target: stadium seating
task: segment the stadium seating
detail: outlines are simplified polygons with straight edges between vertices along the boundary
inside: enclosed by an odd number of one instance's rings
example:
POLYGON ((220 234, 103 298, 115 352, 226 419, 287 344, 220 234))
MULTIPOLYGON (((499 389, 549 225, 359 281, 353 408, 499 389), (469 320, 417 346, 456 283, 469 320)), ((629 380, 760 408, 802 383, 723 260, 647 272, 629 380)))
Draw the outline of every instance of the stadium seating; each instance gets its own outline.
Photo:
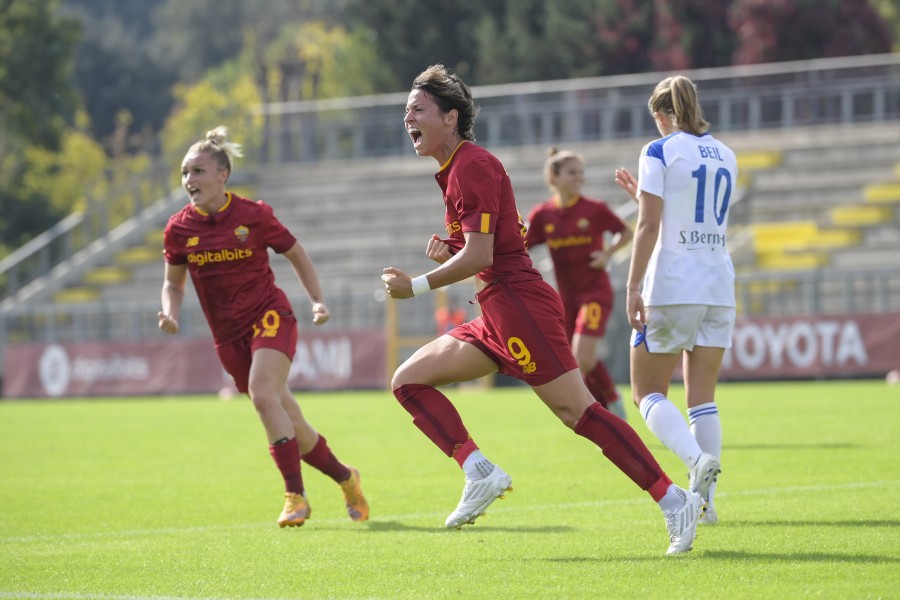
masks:
MULTIPOLYGON (((896 265, 900 240, 897 223, 900 200, 900 122, 866 126, 784 130, 749 133, 722 133, 718 136, 736 150, 741 174, 740 185, 746 192, 731 214, 733 251, 740 273, 782 271, 803 272, 829 267, 896 265)), ((432 233, 442 235, 443 209, 439 190, 433 179, 436 163, 411 155, 349 162, 277 164, 254 169, 251 179, 256 183, 240 188, 241 193, 270 202, 280 219, 295 233, 315 260, 326 294, 372 292, 380 288, 379 276, 384 266, 396 266, 417 274, 432 267, 424 256, 425 242, 432 233)), ((158 297, 162 276, 160 227, 148 229, 142 243, 119 252, 108 264, 88 272, 78 286, 56 293, 56 301, 72 302, 145 300, 158 297)), ((613 208, 625 208, 629 200, 613 181, 613 170, 622 165, 636 172, 638 152, 646 139, 564 146, 582 154, 586 161, 585 194, 606 200, 613 208)), ((522 214, 549 196, 543 173, 547 146, 493 149, 509 171, 522 214)), ((287 261, 273 261, 273 269, 289 295, 303 295, 287 261)))

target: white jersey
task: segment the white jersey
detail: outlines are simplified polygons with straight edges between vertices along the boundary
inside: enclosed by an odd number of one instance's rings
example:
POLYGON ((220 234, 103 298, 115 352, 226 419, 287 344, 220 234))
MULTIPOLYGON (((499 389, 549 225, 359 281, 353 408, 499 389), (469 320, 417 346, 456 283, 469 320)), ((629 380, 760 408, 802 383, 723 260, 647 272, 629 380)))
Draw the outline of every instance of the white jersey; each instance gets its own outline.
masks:
POLYGON ((660 233, 643 281, 642 295, 647 306, 698 304, 735 307, 734 267, 726 246, 726 230, 730 205, 736 192, 737 176, 736 158, 733 151, 709 134, 698 136, 680 131, 650 143, 643 148, 640 159, 638 189, 663 198, 663 208, 660 233))

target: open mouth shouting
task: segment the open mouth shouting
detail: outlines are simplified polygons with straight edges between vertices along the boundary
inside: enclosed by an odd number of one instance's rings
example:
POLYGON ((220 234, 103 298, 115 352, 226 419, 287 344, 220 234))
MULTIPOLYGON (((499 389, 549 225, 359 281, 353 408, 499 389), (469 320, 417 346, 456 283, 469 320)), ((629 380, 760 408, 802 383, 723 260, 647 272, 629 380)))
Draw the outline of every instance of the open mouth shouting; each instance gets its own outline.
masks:
POLYGON ((418 128, 414 127, 408 127, 408 133, 412 141, 415 149, 421 146, 423 136, 421 132, 418 128))

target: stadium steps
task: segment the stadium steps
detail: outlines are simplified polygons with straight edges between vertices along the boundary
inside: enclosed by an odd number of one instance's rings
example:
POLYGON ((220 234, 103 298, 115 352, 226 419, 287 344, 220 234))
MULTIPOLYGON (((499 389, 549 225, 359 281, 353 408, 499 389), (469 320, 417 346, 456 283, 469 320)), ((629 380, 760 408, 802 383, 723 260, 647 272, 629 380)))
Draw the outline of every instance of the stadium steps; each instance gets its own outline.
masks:
POLYGON ((115 259, 115 264, 123 266, 127 266, 152 262, 160 262, 162 254, 162 250, 161 246, 140 245, 138 246, 132 246, 125 249, 116 254, 115 259))
POLYGON ((865 187, 863 195, 866 202, 873 203, 900 203, 900 182, 887 182, 883 183, 872 184, 865 187))
POLYGON ((98 301, 100 297, 100 292, 96 287, 80 286, 74 286, 60 290, 53 294, 53 302, 60 304, 83 304, 94 303, 98 301))
MULTIPOLYGON (((752 240, 732 252, 740 273, 767 270, 803 271, 844 264, 886 261, 894 242, 880 229, 896 227, 896 205, 887 199, 866 201, 864 190, 899 175, 900 123, 855 128, 853 136, 844 128, 741 133, 721 132, 716 135, 736 151, 742 182, 750 190, 732 214, 730 239, 755 238, 752 226, 810 221, 814 227, 800 226, 800 239, 781 232, 787 240, 774 248, 771 241, 760 243, 761 254, 752 240)), ((442 234, 443 206, 434 178, 436 162, 411 155, 404 157, 268 165, 254 169, 255 188, 231 188, 237 193, 269 203, 283 223, 295 233, 316 264, 326 298, 334 300, 336 294, 377 290, 382 267, 392 265, 416 274, 434 266, 424 256, 424 243, 432 233, 442 234)), ((109 257, 105 265, 129 270, 129 281, 96 286, 102 302, 158 299, 162 280, 162 229, 145 232, 141 242, 109 257)), ((614 210, 631 202, 612 180, 615 168, 624 166, 636 174, 640 148, 649 140, 617 140, 612 142, 565 145, 585 158, 585 195, 605 200, 614 210)), ((543 173, 547 147, 543 146, 491 149, 507 167, 522 215, 550 196, 543 173)), ((280 284, 293 299, 306 298, 287 260, 272 260, 272 267, 280 284)), ((790 284, 784 283, 775 292, 788 295, 790 284)), ((885 188, 876 188, 875 197, 886 195, 885 188)), ((763 295, 754 291, 750 298, 763 295)))
POLYGON ((749 186, 755 173, 759 171, 763 171, 775 168, 779 166, 783 163, 783 152, 772 150, 766 151, 758 151, 752 152, 748 151, 736 153, 736 160, 738 171, 737 186, 741 188, 745 188, 749 186))
POLYGON ((765 310, 767 298, 795 293, 799 286, 795 280, 754 280, 744 283, 738 280, 735 287, 738 313, 746 312, 753 314, 759 314, 765 310))
POLYGON ((893 220, 895 215, 894 208, 887 206, 875 206, 867 205, 851 204, 832 208, 829 212, 829 219, 832 224, 838 226, 868 226, 886 223, 893 220))
POLYGON ((863 237, 859 229, 843 228, 821 229, 814 219, 783 223, 759 223, 750 226, 753 238, 753 245, 759 267, 771 270, 808 270, 827 266, 830 262, 830 254, 833 249, 858 244, 863 237))
POLYGON ((131 278, 131 271, 123 266, 105 266, 97 267, 87 272, 82 278, 82 282, 88 285, 95 286, 121 284, 128 282, 131 278))

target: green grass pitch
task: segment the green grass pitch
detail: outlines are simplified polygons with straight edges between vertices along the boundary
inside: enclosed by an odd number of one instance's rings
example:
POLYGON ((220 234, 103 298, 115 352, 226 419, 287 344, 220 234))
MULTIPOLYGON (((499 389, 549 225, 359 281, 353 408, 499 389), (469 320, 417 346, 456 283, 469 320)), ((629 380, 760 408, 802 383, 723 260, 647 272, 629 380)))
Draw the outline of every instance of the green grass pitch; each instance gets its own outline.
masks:
MULTIPOLYGON (((880 381, 721 384, 717 398, 724 427, 723 471, 717 492, 718 526, 703 526, 689 556, 664 557, 668 541, 662 515, 650 498, 608 462, 596 447, 563 427, 527 388, 447 389, 484 452, 512 475, 514 492, 492 506, 485 517, 459 531, 442 528, 460 495, 464 478, 456 465, 430 444, 388 392, 298 393, 302 408, 341 459, 360 468, 373 515, 368 523, 352 523, 346 516, 338 486, 306 465, 303 474, 314 513, 303 528, 279 529, 275 523, 283 499, 280 478, 269 456, 262 428, 248 400, 128 398, 116 400, 0 402, 0 598, 106 599, 341 598, 717 598, 884 598, 900 596, 900 388, 880 381)), ((686 483, 686 468, 650 434, 633 405, 628 418, 675 481, 686 483)), ((683 408, 684 389, 676 386, 670 397, 683 408)))

